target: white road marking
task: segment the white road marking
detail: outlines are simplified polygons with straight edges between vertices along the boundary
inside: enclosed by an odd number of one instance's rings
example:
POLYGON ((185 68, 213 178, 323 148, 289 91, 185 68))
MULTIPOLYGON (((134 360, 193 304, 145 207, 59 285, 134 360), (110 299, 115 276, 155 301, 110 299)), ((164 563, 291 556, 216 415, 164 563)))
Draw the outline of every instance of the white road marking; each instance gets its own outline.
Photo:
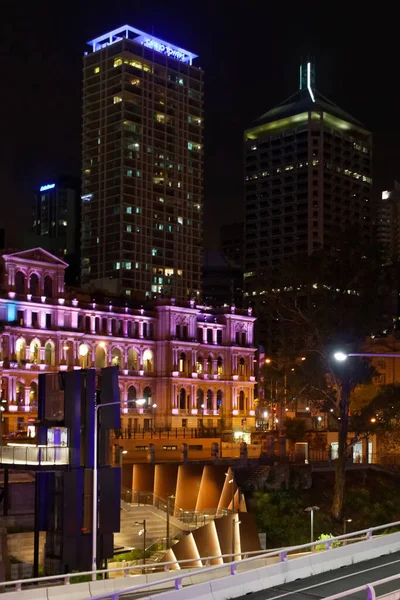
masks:
MULTIPOLYGON (((266 599, 269 600, 276 600, 292 595, 296 593, 300 593, 308 590, 326 585, 338 581, 348 578, 354 577, 374 570, 379 569, 395 564, 400 563, 400 559, 391 562, 376 566, 349 574, 340 576, 340 577, 309 586, 296 590, 295 590, 266 599)), ((351 588, 348 590, 351 591, 351 588)), ((400 586, 400 580, 399 583, 400 586)))

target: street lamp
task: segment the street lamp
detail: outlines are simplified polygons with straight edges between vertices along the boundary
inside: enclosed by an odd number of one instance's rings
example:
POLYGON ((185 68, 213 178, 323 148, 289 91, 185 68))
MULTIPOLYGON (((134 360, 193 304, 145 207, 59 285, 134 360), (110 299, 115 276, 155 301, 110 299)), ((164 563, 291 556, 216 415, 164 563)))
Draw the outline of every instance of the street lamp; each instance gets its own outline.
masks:
POLYGON ((335 352, 333 356, 334 356, 335 360, 339 362, 343 362, 348 359, 348 355, 343 352, 339 351, 337 352, 335 352))
POLYGON ((166 525, 167 549, 171 548, 170 547, 170 499, 174 499, 176 497, 173 495, 169 495, 167 498, 167 518, 166 525))
POLYGON ((400 354, 398 353, 346 353, 342 351, 338 351, 333 354, 334 359, 339 362, 344 362, 347 358, 352 357, 368 357, 372 358, 376 357, 399 358, 400 354))
POLYGON ((143 565, 147 564, 146 563, 146 559, 145 555, 146 551, 146 519, 143 519, 143 521, 136 521, 135 524, 143 526, 143 528, 138 532, 139 536, 143 536, 143 565))
POLYGON ((351 523, 352 521, 352 519, 350 518, 346 519, 343 519, 343 535, 346 535, 346 525, 347 523, 351 523))
POLYGON ((107 403, 94 405, 94 425, 93 448, 93 493, 92 516, 92 572, 93 570, 92 580, 96 580, 97 558, 97 538, 98 516, 98 457, 97 459, 98 451, 98 412, 100 408, 117 405, 120 405, 120 401, 115 401, 107 403))
POLYGON ((317 506, 312 506, 304 509, 305 511, 310 513, 310 533, 311 543, 315 542, 314 541, 314 511, 318 511, 321 509, 317 506))

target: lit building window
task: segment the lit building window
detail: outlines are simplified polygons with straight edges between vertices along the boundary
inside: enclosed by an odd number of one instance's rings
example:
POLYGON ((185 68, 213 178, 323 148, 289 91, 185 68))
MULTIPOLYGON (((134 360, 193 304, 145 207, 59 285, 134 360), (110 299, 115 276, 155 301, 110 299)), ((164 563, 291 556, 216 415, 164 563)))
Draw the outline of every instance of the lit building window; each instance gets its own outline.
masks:
POLYGON ((152 248, 152 256, 157 256, 157 250, 156 248, 152 248))
POLYGON ((126 227, 126 231, 128 232, 132 232, 132 227, 129 223, 126 227))
POLYGON ((130 169, 129 168, 126 172, 126 174, 128 177, 132 177, 133 171, 130 169))
POLYGON ((113 264, 113 269, 116 270, 120 270, 121 266, 121 263, 119 261, 115 261, 113 264))
POLYGON ((114 61, 113 66, 116 67, 117 67, 123 64, 122 58, 118 57, 119 58, 115 58, 114 61))
POLYGON ((131 268, 131 261, 124 261, 126 262, 122 262, 122 268, 127 270, 131 270, 132 266, 131 268))
POLYGON ((100 72, 100 66, 98 66, 94 68, 94 73, 96 74, 100 72))
POLYGON ((113 98, 113 102, 114 104, 122 102, 122 97, 118 96, 114 96, 113 98))
POLYGON ((132 214, 132 206, 127 206, 126 209, 126 213, 128 214, 132 214))

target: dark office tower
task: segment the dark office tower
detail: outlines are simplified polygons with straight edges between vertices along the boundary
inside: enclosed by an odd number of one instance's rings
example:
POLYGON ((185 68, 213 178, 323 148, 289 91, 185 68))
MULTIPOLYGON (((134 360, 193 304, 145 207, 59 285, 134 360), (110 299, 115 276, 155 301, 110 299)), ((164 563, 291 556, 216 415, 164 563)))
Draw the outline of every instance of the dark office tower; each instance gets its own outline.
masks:
POLYGON ((393 189, 383 191, 379 202, 377 206, 376 233, 378 242, 383 260, 386 264, 400 261, 400 184, 395 180, 393 189))
POLYGON ((181 299, 200 296, 203 187, 203 70, 192 65, 196 55, 129 26, 123 26, 90 42, 91 51, 84 56, 83 75, 83 187, 82 279, 99 287, 136 298, 155 297, 165 294, 181 299))
POLYGON ((359 237, 368 243, 371 239, 371 163, 372 141, 371 133, 360 123, 315 90, 313 65, 309 62, 302 65, 300 72, 300 89, 291 97, 256 120, 245 133, 245 259, 244 278, 245 296, 257 305, 266 292, 271 276, 279 280, 279 265, 298 254, 310 254, 316 249, 333 247, 339 232, 350 228, 357 229, 359 237))
POLYGON ((34 196, 32 232, 41 238, 41 245, 49 251, 66 255, 71 254, 79 248, 80 242, 79 238, 80 226, 80 183, 78 179, 61 175, 56 182, 42 184, 36 192, 34 196))
POLYGON ((238 266, 243 267, 244 235, 244 222, 221 226, 220 231, 220 246, 223 253, 230 262, 238 266))
POLYGON ((43 183, 34 194, 32 232, 24 236, 23 242, 24 248, 40 247, 64 259, 69 265, 66 274, 66 282, 71 285, 79 283, 80 272, 79 268, 80 258, 81 216, 80 179, 68 176, 60 176, 57 180, 43 183))

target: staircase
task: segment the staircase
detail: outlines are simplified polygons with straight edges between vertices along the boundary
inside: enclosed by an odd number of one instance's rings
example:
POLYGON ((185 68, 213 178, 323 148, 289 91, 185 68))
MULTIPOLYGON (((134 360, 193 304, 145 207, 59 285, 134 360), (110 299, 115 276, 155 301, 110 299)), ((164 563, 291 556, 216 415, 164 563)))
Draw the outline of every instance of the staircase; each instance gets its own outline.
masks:
MULTIPOLYGON (((166 513, 150 505, 144 506, 134 506, 121 501, 121 523, 120 532, 114 535, 114 543, 116 547, 143 549, 143 536, 138 534, 143 528, 143 521, 146 520, 146 548, 148 548, 156 542, 165 543, 167 532, 167 517, 166 513)), ((174 517, 170 515, 170 527, 169 525, 170 538, 174 537, 181 532, 187 530, 187 526, 183 523, 174 517)))

